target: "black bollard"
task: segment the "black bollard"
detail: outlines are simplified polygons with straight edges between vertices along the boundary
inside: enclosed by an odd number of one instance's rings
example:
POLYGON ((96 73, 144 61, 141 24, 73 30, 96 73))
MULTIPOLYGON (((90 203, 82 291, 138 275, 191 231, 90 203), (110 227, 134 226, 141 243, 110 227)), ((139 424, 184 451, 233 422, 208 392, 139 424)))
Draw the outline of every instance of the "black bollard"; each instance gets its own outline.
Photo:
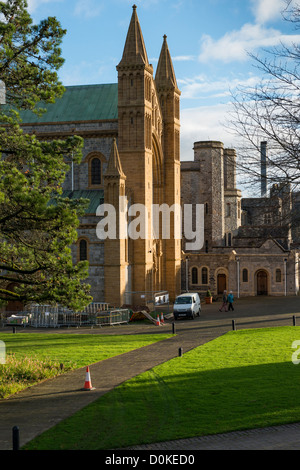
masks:
POLYGON ((235 320, 232 320, 232 328, 235 332, 236 329, 235 322, 235 320))
POLYGON ((16 327, 13 327, 13 332, 15 335, 16 331, 16 327))
POLYGON ((175 334, 175 324, 173 321, 172 326, 172 334, 175 334))
POLYGON ((293 316, 293 326, 296 326, 296 318, 297 317, 293 316))
POLYGON ((180 346, 178 353, 179 351, 179 357, 182 357, 183 353, 183 351, 181 347, 180 346))
POLYGON ((14 426, 12 430, 13 448, 13 450, 19 450, 19 428, 16 426, 14 426))

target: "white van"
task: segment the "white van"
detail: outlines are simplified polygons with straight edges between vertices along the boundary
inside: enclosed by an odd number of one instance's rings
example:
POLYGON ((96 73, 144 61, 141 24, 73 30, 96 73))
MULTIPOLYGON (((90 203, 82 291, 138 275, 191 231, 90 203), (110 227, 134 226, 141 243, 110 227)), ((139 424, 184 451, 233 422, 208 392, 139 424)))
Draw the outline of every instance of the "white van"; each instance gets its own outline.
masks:
POLYGON ((173 310, 174 319, 176 320, 181 317, 186 317, 194 319, 196 315, 200 316, 201 308, 201 302, 198 293, 186 293, 180 295, 176 297, 174 305, 173 310))

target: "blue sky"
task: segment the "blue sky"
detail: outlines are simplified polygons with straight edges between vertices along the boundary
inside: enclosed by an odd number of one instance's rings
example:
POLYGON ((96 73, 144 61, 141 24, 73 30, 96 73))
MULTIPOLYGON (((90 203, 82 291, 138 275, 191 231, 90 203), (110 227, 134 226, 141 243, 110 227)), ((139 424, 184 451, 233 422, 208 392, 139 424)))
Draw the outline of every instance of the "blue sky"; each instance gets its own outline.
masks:
POLYGON ((281 41, 287 43, 300 41, 300 37, 292 24, 283 20, 281 13, 286 0, 135 0, 54 0, 28 0, 29 10, 34 21, 38 22, 47 16, 56 16, 67 32, 62 45, 62 54, 66 61, 60 72, 60 78, 65 85, 73 85, 117 82, 116 66, 121 58, 132 11, 132 5, 136 3, 149 60, 153 65, 155 71, 165 33, 171 53, 179 87, 182 93, 181 100, 181 156, 182 160, 193 160, 193 142, 203 140, 219 140, 229 147, 234 146, 234 139, 227 131, 224 124, 229 107, 230 95, 229 90, 241 84, 255 84, 259 79, 259 72, 246 52, 263 54, 263 48, 279 45, 281 41))

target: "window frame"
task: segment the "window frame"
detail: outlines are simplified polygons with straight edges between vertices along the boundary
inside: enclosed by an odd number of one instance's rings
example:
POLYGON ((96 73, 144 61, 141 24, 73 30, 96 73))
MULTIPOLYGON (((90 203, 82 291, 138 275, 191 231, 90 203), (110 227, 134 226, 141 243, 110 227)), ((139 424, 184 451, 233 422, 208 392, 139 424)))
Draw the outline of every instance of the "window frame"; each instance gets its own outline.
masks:
POLYGON ((249 273, 247 268, 243 268, 242 271, 242 282, 246 283, 249 282, 249 273))
POLYGON ((87 238, 81 237, 80 237, 77 242, 77 258, 78 262, 83 261, 89 261, 89 242, 87 238), (82 255, 81 248, 81 243, 84 242, 85 242, 85 247, 86 255, 85 259, 81 259, 81 253, 82 255))

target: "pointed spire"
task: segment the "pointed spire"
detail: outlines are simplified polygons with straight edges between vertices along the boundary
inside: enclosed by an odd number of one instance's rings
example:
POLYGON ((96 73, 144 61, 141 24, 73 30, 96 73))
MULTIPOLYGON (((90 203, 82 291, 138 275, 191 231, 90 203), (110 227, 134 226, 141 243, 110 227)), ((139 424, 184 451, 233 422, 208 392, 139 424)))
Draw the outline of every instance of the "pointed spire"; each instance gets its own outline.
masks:
POLYGON ((149 66, 148 58, 144 41, 139 21, 136 10, 137 9, 136 5, 133 5, 133 11, 130 24, 123 53, 123 56, 119 66, 124 65, 143 65, 149 66))
POLYGON ((120 159, 116 141, 116 139, 114 138, 110 156, 107 167, 106 171, 105 176, 120 176, 124 178, 125 178, 125 174, 123 172, 120 159))
POLYGON ((178 89, 177 82, 170 53, 167 42, 167 36, 165 35, 163 36, 164 40, 160 56, 158 63, 156 74, 155 81, 158 87, 166 87, 174 89, 178 89))

